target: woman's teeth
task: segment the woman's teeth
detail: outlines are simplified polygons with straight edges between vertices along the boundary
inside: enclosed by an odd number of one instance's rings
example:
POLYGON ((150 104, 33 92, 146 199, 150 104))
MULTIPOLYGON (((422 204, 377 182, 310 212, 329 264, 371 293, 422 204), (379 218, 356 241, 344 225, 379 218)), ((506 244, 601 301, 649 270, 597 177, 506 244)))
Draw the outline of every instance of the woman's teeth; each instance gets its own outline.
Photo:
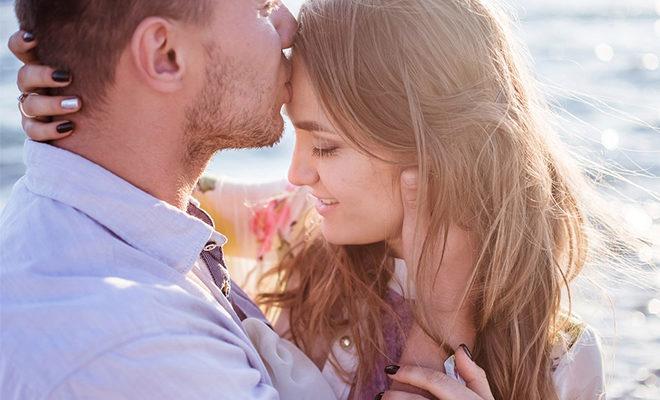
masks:
POLYGON ((321 199, 319 199, 320 202, 325 205, 331 205, 336 204, 339 202, 335 200, 321 199))

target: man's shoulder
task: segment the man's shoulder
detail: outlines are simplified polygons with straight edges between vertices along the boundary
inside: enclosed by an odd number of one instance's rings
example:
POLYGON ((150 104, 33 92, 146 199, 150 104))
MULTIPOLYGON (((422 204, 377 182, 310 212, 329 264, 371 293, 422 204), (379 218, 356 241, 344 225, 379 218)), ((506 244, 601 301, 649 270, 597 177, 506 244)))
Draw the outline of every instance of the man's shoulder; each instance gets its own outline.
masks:
POLYGON ((51 284, 58 288, 44 293, 27 292, 19 299, 3 293, 0 316, 3 327, 0 337, 4 349, 0 357, 0 386, 6 387, 12 374, 16 383, 30 381, 30 385, 48 388, 91 363, 107 362, 114 363, 118 354, 128 357, 135 355, 137 364, 165 353, 169 357, 186 353, 186 346, 193 347, 197 342, 201 346, 245 346, 240 336, 239 328, 230 315, 173 283, 149 279, 135 280, 129 277, 86 277, 50 278, 51 284), (147 349, 151 354, 132 354, 126 349, 147 349))
POLYGON ((185 274, 146 252, 136 249, 82 211, 52 199, 33 194, 20 182, 15 189, 0 220, 0 276, 0 344, 0 397, 5 398, 43 398, 61 382, 74 382, 69 377, 76 376, 75 382, 81 382, 80 376, 92 372, 114 384, 113 376, 126 371, 126 379, 136 379, 144 367, 158 368, 165 360, 171 360, 172 371, 195 364, 185 357, 202 357, 210 351, 222 360, 225 353, 244 362, 252 347, 240 327, 227 310, 197 292, 185 274))
POLYGON ((29 280, 29 286, 34 287, 42 278, 91 273, 94 268, 112 259, 113 247, 106 239, 112 239, 112 235, 87 215, 72 207, 52 199, 33 194, 20 181, 14 189, 0 219, 0 260, 3 267, 0 271, 3 286, 14 285, 16 290, 28 287, 21 286, 29 280))
POLYGON ((101 227, 91 218, 75 208, 48 197, 42 196, 29 190, 25 182, 23 177, 14 187, 0 218, 0 226, 3 232, 0 238, 4 247, 7 241, 11 241, 11 245, 6 248, 10 250, 19 248, 27 238, 35 238, 31 241, 31 248, 37 250, 59 240, 70 239, 75 235, 78 242, 87 238, 86 234, 95 229, 102 231, 101 227), (40 246, 36 246, 37 240, 41 240, 40 246))
POLYGON ((153 270, 142 268, 138 265, 130 265, 131 259, 114 258, 115 264, 108 264, 108 260, 98 261, 86 254, 81 254, 82 260, 61 259, 49 266, 43 257, 30 257, 16 268, 9 268, 2 276, 0 299, 0 314, 3 325, 2 336, 15 342, 19 347, 29 341, 29 336, 36 335, 35 339, 58 338, 62 341, 54 349, 66 346, 88 348, 102 342, 107 344, 116 340, 123 341, 125 337, 155 330, 163 332, 212 332, 215 328, 237 325, 225 309, 196 292, 194 285, 186 276, 162 264, 162 269, 171 271, 158 274, 157 267, 153 270), (61 263, 78 263, 67 270, 59 269, 61 263))
POLYGON ((213 319, 220 315, 225 319, 221 309, 195 292, 184 273, 171 267, 159 258, 134 248, 96 221, 77 209, 48 198, 31 194, 18 184, 0 220, 0 258, 2 265, 0 272, 0 305, 3 321, 16 317, 16 325, 6 323, 7 328, 32 323, 50 327, 46 330, 52 334, 56 333, 82 337, 89 334, 113 336, 124 330, 131 332, 156 324, 175 328, 188 318, 213 319))

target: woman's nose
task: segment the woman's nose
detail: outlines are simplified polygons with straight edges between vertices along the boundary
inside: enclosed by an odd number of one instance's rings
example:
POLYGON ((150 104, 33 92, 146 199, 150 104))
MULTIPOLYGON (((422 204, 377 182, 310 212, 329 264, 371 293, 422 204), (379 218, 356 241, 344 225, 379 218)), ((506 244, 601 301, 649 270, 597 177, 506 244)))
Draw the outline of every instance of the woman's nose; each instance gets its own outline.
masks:
POLYGON ((312 186, 319 181, 319 176, 313 161, 309 156, 305 156, 298 142, 294 148, 291 162, 288 173, 288 178, 290 183, 297 186, 312 186))

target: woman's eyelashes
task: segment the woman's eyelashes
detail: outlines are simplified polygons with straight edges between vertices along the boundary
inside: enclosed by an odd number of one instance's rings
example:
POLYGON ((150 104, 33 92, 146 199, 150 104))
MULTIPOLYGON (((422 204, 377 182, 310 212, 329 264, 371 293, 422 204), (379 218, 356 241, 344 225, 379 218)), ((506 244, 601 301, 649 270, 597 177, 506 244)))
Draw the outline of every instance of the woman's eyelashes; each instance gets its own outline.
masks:
POLYGON ((335 146, 323 147, 319 147, 313 146, 312 151, 313 156, 321 158, 328 157, 335 155, 339 147, 335 146))
POLYGON ((316 137, 311 141, 312 149, 312 156, 320 158, 329 157, 335 155, 338 149, 339 149, 339 145, 335 142, 322 137, 316 137))

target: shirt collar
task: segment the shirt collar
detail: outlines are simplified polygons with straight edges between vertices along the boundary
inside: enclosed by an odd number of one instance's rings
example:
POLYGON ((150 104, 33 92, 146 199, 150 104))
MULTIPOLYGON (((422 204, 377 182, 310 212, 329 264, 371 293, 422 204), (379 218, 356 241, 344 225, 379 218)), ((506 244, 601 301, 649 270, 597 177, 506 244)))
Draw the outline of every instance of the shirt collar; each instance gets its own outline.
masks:
MULTIPOLYGON (((209 217, 209 224, 167 203, 152 196, 100 166, 74 153, 46 144, 27 140, 24 148, 25 162, 27 169, 25 180, 28 189, 37 194, 71 206, 88 216, 133 247, 156 258, 180 272, 187 273, 192 267, 207 242, 212 241, 222 246, 227 242, 224 236, 216 232, 209 217)), ((192 207, 197 208, 199 204, 191 198, 192 207)))

